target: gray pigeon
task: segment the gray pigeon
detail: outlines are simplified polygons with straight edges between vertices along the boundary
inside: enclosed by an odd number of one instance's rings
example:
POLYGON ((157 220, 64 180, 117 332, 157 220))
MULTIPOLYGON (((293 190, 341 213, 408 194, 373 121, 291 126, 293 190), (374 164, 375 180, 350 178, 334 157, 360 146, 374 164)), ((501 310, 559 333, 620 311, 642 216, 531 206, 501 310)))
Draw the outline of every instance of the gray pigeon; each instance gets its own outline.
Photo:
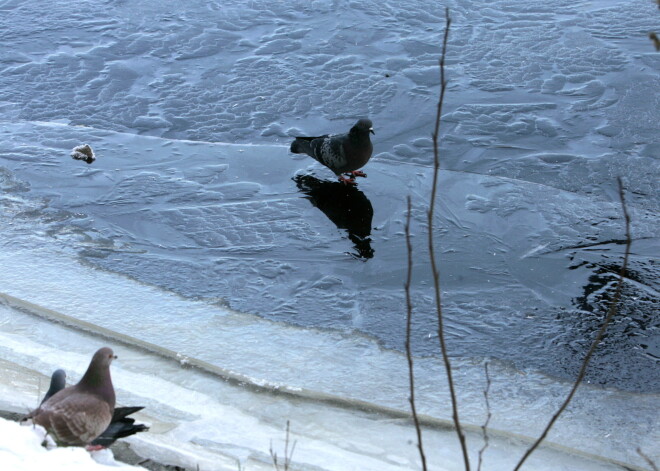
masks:
MULTIPOLYGON (((136 433, 149 430, 149 427, 143 424, 135 424, 135 419, 127 416, 143 409, 143 407, 115 407, 111 423, 103 433, 91 442, 92 446, 110 447, 117 439, 127 437, 136 433)), ((56 393, 65 388, 66 372, 61 369, 57 369, 52 375, 49 389, 41 403, 43 403, 56 393)))
POLYGON ((41 405, 45 402, 52 396, 56 393, 65 388, 66 384, 66 374, 64 370, 58 368, 52 375, 49 389, 46 393, 40 404, 41 405))
POLYGON ((370 133, 374 134, 371 119, 360 119, 347 133, 314 137, 296 137, 292 144, 290 149, 292 153, 303 153, 309 155, 334 172, 344 184, 355 184, 355 176, 366 177, 366 174, 358 170, 368 162, 372 154, 373 148, 370 138, 370 133), (347 179, 344 175, 349 175, 347 179))
POLYGON ((104 432, 112 420, 115 406, 115 394, 109 368, 112 360, 116 358, 111 348, 106 347, 100 349, 95 353, 85 374, 77 384, 61 390, 53 395, 29 415, 33 423, 43 426, 53 437, 58 444, 81 446, 87 445, 104 432))

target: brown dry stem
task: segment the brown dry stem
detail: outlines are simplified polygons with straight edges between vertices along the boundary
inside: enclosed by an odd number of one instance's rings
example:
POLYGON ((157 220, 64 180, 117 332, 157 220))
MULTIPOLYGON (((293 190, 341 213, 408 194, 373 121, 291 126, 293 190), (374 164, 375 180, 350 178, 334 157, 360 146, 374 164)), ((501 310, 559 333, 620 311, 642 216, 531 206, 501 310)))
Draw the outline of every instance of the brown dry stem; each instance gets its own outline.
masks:
POLYGON ((405 228, 405 233, 407 252, 407 275, 404 287, 406 303, 406 336, 405 347, 409 373, 409 385, 410 393, 409 400, 416 432, 419 452, 423 471, 427 471, 427 466, 422 437, 422 431, 416 408, 415 397, 414 364, 411 344, 412 314, 413 309, 412 305, 410 289, 412 277, 413 258, 410 229, 411 211, 411 199, 408 195, 407 202, 407 212, 405 228))
POLYGON ((602 339, 607 328, 616 314, 619 301, 621 297, 625 275, 627 269, 631 245, 632 241, 630 231, 630 218, 625 201, 624 188, 621 178, 617 178, 618 183, 619 195, 625 221, 626 241, 625 252, 614 297, 611 302, 607 313, 604 320, 593 341, 584 359, 580 368, 579 373, 568 395, 558 410, 552 417, 539 437, 525 453, 513 470, 518 471, 527 459, 538 447, 546 437, 553 426, 559 417, 568 406, 582 381, 586 373, 587 368, 593 355, 602 339))
POLYGON ((434 130, 432 135, 434 155, 433 179, 428 214, 428 237, 429 255, 432 272, 435 296, 438 325, 438 336, 442 357, 444 364, 451 398, 452 410, 452 417, 461 447, 466 471, 470 471, 470 465, 465 435, 461 427, 458 410, 458 404, 448 352, 444 334, 444 324, 441 303, 440 277, 436 259, 433 235, 433 221, 435 213, 435 205, 437 192, 439 172, 439 152, 438 148, 439 132, 445 93, 447 86, 447 81, 445 77, 445 61, 451 21, 448 8, 446 8, 446 21, 441 56, 439 61, 440 71, 440 95, 438 100, 434 130))

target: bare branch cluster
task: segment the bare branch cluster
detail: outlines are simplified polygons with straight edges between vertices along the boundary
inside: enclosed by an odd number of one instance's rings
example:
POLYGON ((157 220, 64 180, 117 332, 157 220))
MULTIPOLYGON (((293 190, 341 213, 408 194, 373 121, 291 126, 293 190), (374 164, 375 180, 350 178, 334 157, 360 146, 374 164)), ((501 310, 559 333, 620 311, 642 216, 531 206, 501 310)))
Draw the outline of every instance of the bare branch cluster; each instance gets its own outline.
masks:
MULTIPOLYGON (((452 417, 461 447, 466 471, 470 471, 470 465, 465 435, 461 427, 458 409, 458 403, 456 395, 450 361, 444 335, 444 328, 439 277, 439 271, 436 259, 433 233, 434 226, 435 204, 437 192, 440 162, 438 149, 439 131, 445 94, 447 86, 447 81, 445 77, 445 61, 451 21, 448 8, 446 8, 446 19, 441 56, 439 60, 440 74, 440 94, 437 106, 435 125, 432 134, 434 153, 433 177, 429 207, 427 214, 427 224, 429 256, 433 279, 437 320, 437 330, 441 353, 446 372, 452 407, 452 417)), ((406 236, 408 251, 408 277, 406 281, 407 325, 406 351, 408 359, 411 391, 410 396, 411 407, 418 438, 418 446, 423 469, 427 469, 426 461, 422 441, 421 429, 417 415, 414 397, 414 379, 412 354, 410 344, 410 329, 412 313, 412 307, 410 303, 410 279, 412 268, 412 249, 410 245, 410 231, 409 227, 411 210, 410 199, 408 199, 408 213, 406 225, 406 236)))
MULTIPOLYGON (((445 341, 442 309, 439 271, 436 258, 433 232, 440 163, 438 142, 444 98, 447 86, 445 75, 445 62, 451 19, 447 7, 445 29, 442 46, 442 52, 439 61, 441 84, 434 129, 432 134, 434 155, 433 176, 429 206, 427 213, 429 258, 432 272, 437 318, 437 331, 451 399, 452 417, 461 447, 465 470, 470 471, 470 464, 465 436, 459 419, 458 404, 447 346, 445 341)), ((630 218, 626 204, 623 183, 618 177, 618 189, 625 222, 626 243, 623 261, 620 271, 615 293, 602 324, 597 333, 582 363, 577 377, 567 397, 552 417, 537 440, 527 449, 513 471, 518 471, 529 457, 539 446, 547 436, 554 424, 568 406, 585 376, 589 363, 604 335, 607 328, 616 314, 618 305, 620 301, 631 248, 630 218)), ((412 272, 412 249, 410 228, 411 210, 411 200, 408 196, 405 232, 408 262, 406 280, 404 285, 407 311, 406 334, 406 350, 409 372, 410 401, 413 419, 417 435, 418 445, 423 470, 428 471, 422 438, 422 431, 415 402, 414 364, 411 343, 412 318, 413 310, 410 291, 412 272)), ((484 440, 484 445, 479 452, 478 471, 480 471, 483 461, 483 455, 488 445, 487 429, 492 415, 488 396, 491 384, 487 362, 485 366, 486 386, 484 393, 487 411, 487 417, 482 429, 484 440)), ((639 449, 640 456, 647 458, 639 449)))
POLYGON ((288 419, 286 423, 285 445, 284 456, 284 460, 280 468, 280 463, 278 460, 278 455, 273 449, 271 441, 269 452, 275 469, 277 471, 283 470, 284 471, 288 471, 290 468, 292 458, 295 448, 297 442, 294 441, 289 451, 290 441, 290 422, 288 419))
POLYGON ((582 381, 586 373, 587 368, 593 355, 601 341, 607 328, 616 314, 621 295, 626 274, 632 240, 630 230, 630 218, 625 201, 624 188, 621 178, 617 178, 618 186, 620 200, 625 222, 626 244, 623 262, 619 274, 619 278, 614 296, 610 304, 607 314, 590 347, 583 361, 577 377, 569 393, 564 401, 557 411, 552 417, 541 434, 531 447, 527 450, 514 469, 514 471, 518 471, 527 459, 538 447, 545 438, 559 417, 568 406, 582 381))

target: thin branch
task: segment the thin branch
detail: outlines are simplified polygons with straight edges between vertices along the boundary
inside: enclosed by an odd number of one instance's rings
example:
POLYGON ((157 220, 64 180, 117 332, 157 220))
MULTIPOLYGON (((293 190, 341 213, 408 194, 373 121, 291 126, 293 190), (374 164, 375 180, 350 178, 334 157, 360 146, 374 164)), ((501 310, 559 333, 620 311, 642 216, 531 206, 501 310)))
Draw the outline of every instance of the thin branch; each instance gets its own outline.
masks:
POLYGON ((290 440, 290 422, 291 421, 287 420, 286 430, 285 453, 285 470, 288 470, 290 465, 294 450, 296 445, 296 441, 293 442, 290 454, 288 449, 290 440))
POLYGON ((274 452, 272 444, 272 440, 271 438, 269 450, 272 461, 275 468, 275 469, 279 471, 279 468, 277 458, 277 454, 274 452))
POLYGON ((646 462, 649 465, 653 471, 658 471, 658 468, 654 462, 654 461, 643 452, 639 446, 636 450, 636 451, 646 462))
POLYGON ((439 167, 439 160, 438 143, 443 103, 447 84, 445 77, 445 60, 451 20, 448 7, 446 9, 446 21, 442 49, 442 54, 439 61, 441 85, 436 115, 435 127, 432 135, 434 152, 434 164, 433 179, 430 202, 428 213, 428 236, 429 256, 433 275, 438 325, 438 336, 443 360, 446 372, 452 407, 452 417, 461 447, 466 471, 470 471, 470 465, 466 441, 459 419, 458 408, 450 362, 444 336, 444 328, 441 304, 441 295, 439 279, 439 273, 436 261, 433 237, 433 222, 438 181, 439 167))
POLYGON ((415 396, 414 365, 411 344, 412 316, 412 305, 410 289, 412 277, 413 259, 413 255, 410 230, 411 212, 411 197, 407 196, 407 212, 405 228, 405 232, 407 251, 407 275, 404 287, 406 303, 406 339, 405 344, 406 356, 408 361, 409 377, 409 387, 410 393, 409 400, 417 436, 418 446, 423 471, 427 471, 426 457, 424 451, 422 437, 422 431, 416 409, 415 396))
MULTIPOLYGON (((288 471, 291 464, 292 457, 294 452, 297 441, 294 441, 289 453, 290 433, 290 422, 288 419, 286 425, 285 446, 284 457, 283 470, 288 471)), ((280 467, 278 461, 277 453, 273 449, 271 440, 269 449, 271 458, 275 469, 279 471, 280 467)))
POLYGON ((615 294, 611 302, 606 316, 583 361, 578 375, 571 390, 563 403, 551 419, 540 436, 534 443, 525 453, 514 469, 514 471, 518 471, 526 460, 536 449, 546 437, 554 424, 567 407, 585 376, 587 368, 596 349, 601 341, 608 326, 616 314, 619 301, 621 297, 625 275, 627 268, 632 240, 630 233, 630 218, 625 201, 623 184, 621 178, 617 178, 620 200, 625 221, 626 241, 626 247, 622 266, 620 272, 615 294))
POLYGON ((489 438, 487 430, 490 421, 492 416, 489 400, 489 393, 491 385, 491 380, 489 375, 488 366, 488 361, 484 365, 486 381, 486 387, 484 391, 485 403, 486 407, 487 415, 486 421, 482 427, 481 426, 484 440, 484 446, 480 449, 478 457, 478 466, 477 471, 481 470, 483 459, 483 455, 485 451, 489 445, 489 438))

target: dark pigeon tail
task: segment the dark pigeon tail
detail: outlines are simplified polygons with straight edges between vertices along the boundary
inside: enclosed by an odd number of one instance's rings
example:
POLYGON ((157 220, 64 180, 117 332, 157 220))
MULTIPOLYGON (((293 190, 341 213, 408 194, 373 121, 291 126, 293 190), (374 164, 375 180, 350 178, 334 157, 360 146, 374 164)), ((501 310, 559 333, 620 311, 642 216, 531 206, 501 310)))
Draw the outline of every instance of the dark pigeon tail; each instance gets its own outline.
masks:
POLYGON ((145 424, 135 424, 135 419, 128 417, 130 415, 144 408, 142 407, 117 407, 114 411, 112 421, 105 431, 98 437, 91 442, 91 445, 98 445, 108 447, 114 443, 118 439, 127 437, 140 432, 150 430, 145 424))

